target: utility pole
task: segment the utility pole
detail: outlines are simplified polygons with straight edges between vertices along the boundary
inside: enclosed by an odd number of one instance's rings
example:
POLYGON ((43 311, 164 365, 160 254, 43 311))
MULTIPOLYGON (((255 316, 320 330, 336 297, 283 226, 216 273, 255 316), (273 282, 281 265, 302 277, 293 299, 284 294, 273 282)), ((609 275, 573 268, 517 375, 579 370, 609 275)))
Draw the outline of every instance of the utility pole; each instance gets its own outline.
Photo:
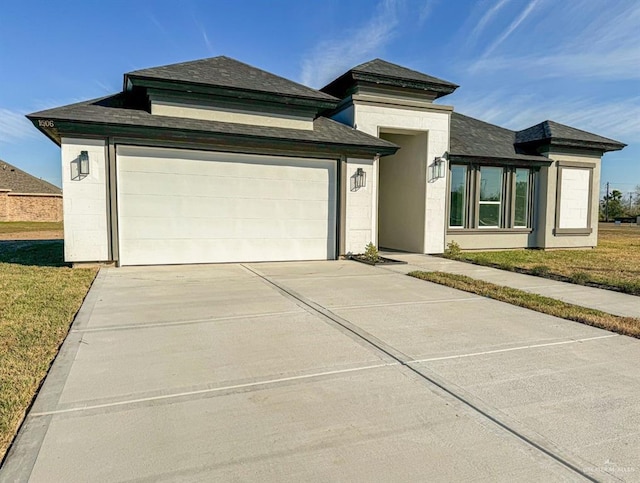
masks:
POLYGON ((609 190, 610 184, 608 181, 606 184, 606 188, 605 207, 605 221, 609 223, 609 190))

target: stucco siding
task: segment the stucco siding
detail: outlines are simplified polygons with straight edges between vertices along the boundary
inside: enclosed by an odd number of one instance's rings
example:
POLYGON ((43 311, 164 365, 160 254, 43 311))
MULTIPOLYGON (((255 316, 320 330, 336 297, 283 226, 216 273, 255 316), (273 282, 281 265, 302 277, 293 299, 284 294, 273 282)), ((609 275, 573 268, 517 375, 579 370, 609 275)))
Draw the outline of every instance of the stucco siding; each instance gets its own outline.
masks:
POLYGON ((457 233, 450 231, 446 236, 446 243, 455 242, 464 250, 510 249, 524 248, 533 246, 532 236, 527 233, 457 233))
POLYGON ((354 253, 362 253, 366 245, 371 242, 378 245, 377 234, 377 163, 370 159, 356 159, 348 158, 346 165, 346 175, 343 181, 346 195, 345 224, 345 254, 354 253), (366 186, 361 188, 354 188, 354 176, 358 168, 362 168, 366 174, 366 186))
POLYGON ((444 106, 434 106, 433 110, 422 108, 411 109, 405 106, 393 107, 386 107, 365 103, 360 104, 356 103, 354 122, 358 129, 374 136, 379 136, 381 132, 403 134, 423 132, 427 134, 427 150, 423 161, 426 167, 425 172, 425 191, 422 202, 424 207, 423 211, 425 215, 423 243, 422 253, 443 253, 445 244, 446 188, 446 178, 437 179, 433 177, 431 167, 436 158, 444 156, 449 149, 450 111, 444 106))
POLYGON ((284 115, 268 114, 259 112, 243 111, 218 107, 201 106, 154 100, 151 105, 151 113, 154 115, 159 115, 224 122, 264 126, 296 129, 313 130, 313 120, 311 119, 284 115))
POLYGON ((597 245, 599 206, 599 187, 600 181, 601 159, 598 154, 584 153, 578 153, 566 150, 556 150, 543 153, 555 162, 547 168, 542 168, 540 174, 540 198, 537 204, 538 215, 536 219, 537 239, 537 246, 541 248, 572 248, 593 247, 597 245), (557 230, 572 229, 579 221, 581 225, 574 228, 583 228, 588 209, 590 233, 582 234, 563 234, 557 230), (582 178, 579 188, 575 189, 576 180, 572 179, 577 172, 582 178), (587 194, 585 182, 586 172, 590 174, 589 192, 587 194), (565 197, 565 187, 569 189, 569 195, 565 197), (563 210, 563 198, 565 210, 569 208, 568 212, 563 210), (563 180, 568 180, 566 187, 563 180), (564 173, 559 176, 559 170, 564 173), (558 182, 563 182, 559 187, 558 182), (576 169, 580 171, 572 173, 576 169), (576 217, 581 219, 572 219, 576 217))
POLYGON ((109 239, 108 228, 105 142, 101 140, 62 138, 62 170, 65 251, 65 260, 72 262, 105 261, 109 260, 109 239), (89 175, 83 178, 78 177, 74 164, 82 150, 89 152, 90 170, 89 175))

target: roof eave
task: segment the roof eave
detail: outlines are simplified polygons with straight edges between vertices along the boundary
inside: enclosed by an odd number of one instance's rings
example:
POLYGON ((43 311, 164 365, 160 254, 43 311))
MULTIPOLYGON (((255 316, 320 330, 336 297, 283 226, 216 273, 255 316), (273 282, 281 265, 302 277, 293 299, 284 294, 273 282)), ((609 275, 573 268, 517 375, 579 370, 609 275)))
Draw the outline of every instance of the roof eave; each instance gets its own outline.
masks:
POLYGON ((581 140, 554 138, 548 138, 544 139, 541 139, 517 143, 515 145, 530 148, 537 148, 545 146, 564 148, 575 148, 598 151, 605 152, 618 151, 627 146, 625 143, 617 142, 601 142, 581 140))
POLYGON ((296 105, 311 107, 322 110, 335 108, 340 101, 340 99, 325 93, 330 98, 324 99, 293 95, 285 95, 264 91, 242 89, 224 86, 215 86, 206 84, 174 80, 168 80, 154 77, 131 74, 125 74, 124 87, 126 91, 130 82, 132 86, 148 87, 152 88, 194 92, 205 94, 222 96, 227 97, 239 97, 283 104, 296 105))
MULTIPOLYGON (((154 126, 140 126, 103 122, 81 121, 69 119, 56 119, 56 131, 59 140, 66 134, 72 136, 82 135, 93 136, 137 137, 143 139, 158 139, 158 136, 149 136, 150 131, 162 132, 161 139, 169 141, 174 140, 206 139, 222 141, 240 146, 250 141, 266 146, 313 146, 340 154, 356 155, 360 154, 385 156, 395 154, 399 148, 391 143, 385 143, 388 145, 376 145, 354 144, 313 140, 294 139, 271 136, 263 136, 235 133, 226 133, 211 131, 202 131, 191 129, 179 129, 170 127, 154 126)), ((42 131, 59 146, 60 142, 44 131, 42 131)))
POLYGON ((482 164, 518 165, 535 166, 549 166, 552 162, 552 160, 543 156, 516 155, 512 156, 493 156, 478 154, 465 154, 452 152, 448 154, 448 159, 453 162, 458 161, 469 162, 467 163, 475 162, 482 164))

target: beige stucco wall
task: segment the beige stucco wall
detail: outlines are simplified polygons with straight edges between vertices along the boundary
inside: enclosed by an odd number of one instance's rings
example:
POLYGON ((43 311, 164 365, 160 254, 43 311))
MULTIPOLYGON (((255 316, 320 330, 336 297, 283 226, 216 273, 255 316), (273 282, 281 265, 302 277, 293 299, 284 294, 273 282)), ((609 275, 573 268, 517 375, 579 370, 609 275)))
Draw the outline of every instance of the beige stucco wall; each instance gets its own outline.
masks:
POLYGON ((570 248, 593 247, 597 245, 600 173, 601 169, 601 157, 596 153, 578 153, 566 150, 555 149, 543 153, 555 162, 550 166, 541 168, 539 175, 539 181, 540 195, 536 201, 535 223, 536 231, 535 246, 542 248, 570 248), (565 162, 583 164, 586 168, 594 164, 591 186, 591 194, 590 198, 591 204, 590 223, 592 232, 587 235, 561 235, 555 233, 556 221, 556 213, 558 186, 558 162, 565 162))
POLYGON ((423 252, 425 240, 425 195, 427 178, 426 174, 428 138, 427 133, 417 133, 413 135, 381 133, 380 137, 402 147, 394 156, 387 156, 380 159, 379 165, 378 242, 380 247, 389 248, 413 252, 423 252))
POLYGON ((535 242, 534 236, 528 233, 483 233, 475 231, 474 232, 466 231, 457 233, 452 230, 447 233, 446 239, 446 243, 455 242, 464 250, 510 249, 533 247, 535 242))
POLYGON ((253 125, 308 130, 313 130, 313 120, 308 118, 298 118, 293 116, 244 111, 214 107, 202 106, 176 103, 165 101, 153 100, 151 104, 151 114, 157 115, 206 120, 253 125))

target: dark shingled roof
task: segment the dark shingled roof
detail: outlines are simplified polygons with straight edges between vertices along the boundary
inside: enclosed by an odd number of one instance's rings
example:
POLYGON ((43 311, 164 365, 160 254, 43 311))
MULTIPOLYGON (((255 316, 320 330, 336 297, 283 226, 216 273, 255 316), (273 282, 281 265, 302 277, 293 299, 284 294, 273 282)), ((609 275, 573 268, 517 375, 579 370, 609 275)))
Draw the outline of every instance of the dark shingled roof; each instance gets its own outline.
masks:
POLYGON ((437 97, 452 93, 459 86, 448 81, 435 77, 395 64, 377 58, 354 67, 320 90, 338 97, 344 97, 346 90, 358 81, 362 81, 397 87, 404 87, 435 92, 437 97))
POLYGON ((322 101, 336 102, 339 100, 332 96, 225 56, 210 58, 138 70, 126 74, 125 77, 135 83, 135 79, 150 79, 172 81, 214 87, 230 88, 235 90, 259 92, 322 101))
POLYGON ((56 121, 68 121, 94 125, 156 128, 157 129, 187 131, 194 134, 223 135, 231 137, 247 137, 317 144, 328 146, 352 148, 360 148, 370 151, 378 150, 385 154, 391 154, 399 148, 394 144, 354 129, 327 118, 319 117, 313 121, 313 129, 306 130, 241 124, 158 115, 153 115, 145 110, 127 107, 126 94, 122 93, 111 96, 38 112, 26 116, 35 123, 40 119, 46 119, 56 121))
POLYGON ((450 152, 451 157, 460 156, 486 158, 498 158, 529 161, 549 161, 546 157, 538 154, 533 150, 526 150, 515 145, 516 132, 454 112, 451 117, 450 152))
POLYGON ((41 194, 62 194, 61 189, 50 183, 35 177, 0 159, 0 190, 9 190, 14 193, 41 194))
POLYGON ((572 147, 598 148, 604 151, 610 151, 619 150, 627 145, 618 141, 574 128, 552 121, 548 120, 516 133, 516 143, 523 145, 538 145, 547 144, 572 147))

